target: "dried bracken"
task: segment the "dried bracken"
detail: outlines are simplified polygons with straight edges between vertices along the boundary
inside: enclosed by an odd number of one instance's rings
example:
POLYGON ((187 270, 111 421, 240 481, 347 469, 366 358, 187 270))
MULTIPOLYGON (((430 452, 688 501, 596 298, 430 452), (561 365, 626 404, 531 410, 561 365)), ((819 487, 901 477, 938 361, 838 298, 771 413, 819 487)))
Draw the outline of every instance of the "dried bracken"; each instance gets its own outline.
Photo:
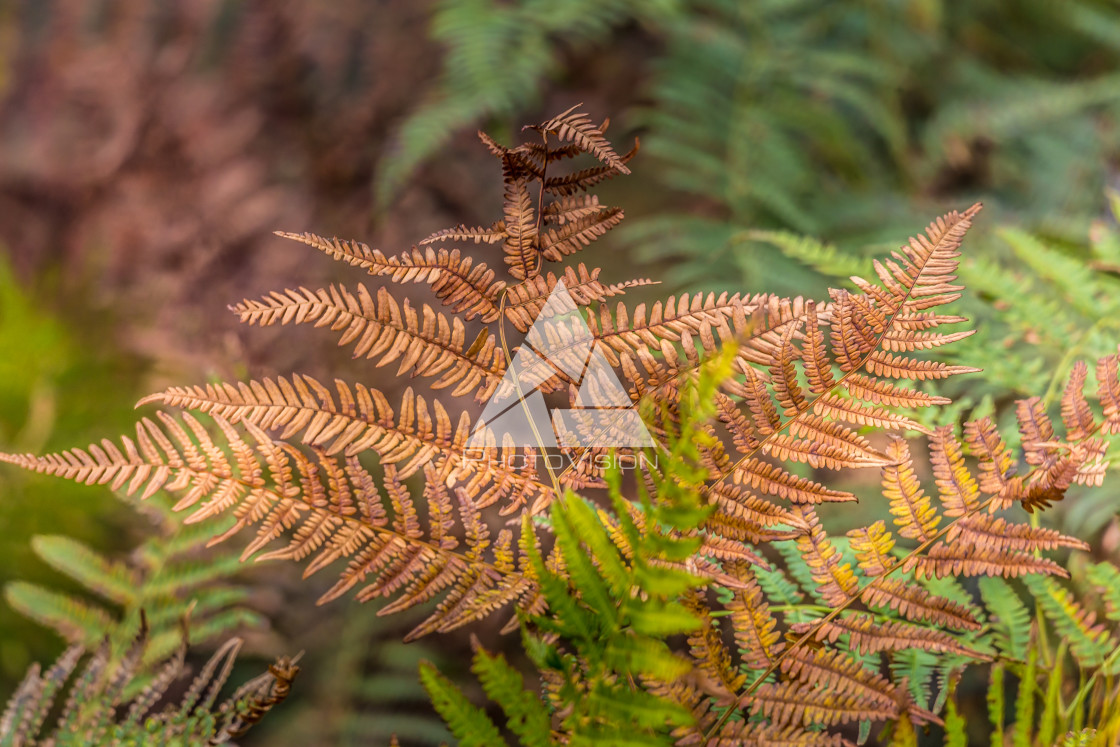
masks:
MULTIPOLYGON (((675 566, 702 575, 729 592, 721 605, 742 655, 728 651, 708 596, 691 593, 686 605, 709 621, 688 638, 697 681, 648 686, 692 711, 696 725, 680 732, 681 744, 839 744, 840 737, 808 727, 904 717, 917 724, 937 721, 901 684, 863 665, 867 655, 919 649, 984 659, 966 640, 981 624, 969 606, 920 585, 925 577, 1066 574, 1040 551, 1083 545, 1073 538, 992 514, 1017 504, 1029 512, 1060 500, 1072 484, 1099 484, 1105 465, 1103 436, 1120 432, 1120 387, 1116 355, 1097 364, 1102 419, 1082 394, 1088 368, 1076 367, 1060 407, 1067 434, 1060 436, 1038 399, 1018 406, 1023 466, 990 419, 966 424, 963 445, 950 427, 931 429, 896 408, 925 409, 948 401, 907 383, 954 376, 974 370, 920 356, 971 334, 944 328, 965 321, 941 309, 960 296, 954 275, 961 243, 980 207, 948 213, 875 267, 876 281, 853 277, 856 291, 833 290, 826 301, 739 294, 685 294, 634 306, 612 300, 648 280, 603 282, 599 268, 582 264, 549 272, 547 266, 580 252, 620 222, 622 213, 585 192, 600 180, 630 171, 587 115, 575 108, 531 129, 540 140, 511 148, 481 136, 501 165, 505 194, 503 216, 489 227, 455 226, 393 256, 358 243, 284 233, 391 284, 388 288, 290 289, 232 307, 244 322, 260 325, 310 324, 329 328, 375 368, 393 366, 398 377, 426 378, 442 396, 428 399, 408 389, 395 407, 376 387, 301 376, 170 388, 141 402, 209 414, 212 430, 188 413, 141 419, 134 437, 46 456, 5 455, 19 466, 147 496, 158 489, 179 493, 192 522, 232 512, 238 529, 253 530, 246 557, 287 536, 287 545, 259 556, 306 561, 309 575, 341 559, 348 562, 323 602, 355 589, 359 600, 390 597, 386 614, 438 599, 432 613, 411 635, 450 630, 507 607, 535 615, 543 610, 542 569, 561 574, 567 561, 554 551, 541 563, 530 519, 571 490, 603 487, 602 448, 557 446, 567 468, 537 467, 544 444, 471 443, 477 421, 451 398, 513 396, 505 375, 516 371, 516 386, 546 393, 575 411, 588 406, 583 389, 605 397, 620 376, 619 396, 661 441, 679 425, 682 404, 707 359, 729 349, 731 372, 711 396, 715 417, 696 446, 709 476, 697 490, 708 508, 701 522, 673 539, 695 541, 695 553, 675 566), (847 543, 829 539, 816 505, 855 501, 856 495, 833 486, 823 470, 877 469, 895 529, 880 521, 850 531, 847 543), (783 593, 757 544, 784 547, 804 589, 829 611, 799 619, 774 598, 783 593), (548 328, 548 361, 536 354, 535 321, 558 289, 566 290, 572 323, 548 328), (905 433, 927 436, 936 491, 920 485, 905 433), (414 304, 400 295, 414 283, 428 284, 444 310, 414 304), (582 155, 602 164, 562 176, 556 165, 582 155), (424 477, 423 513, 402 481, 415 474, 424 477), (471 252, 491 247, 503 257, 504 271, 489 268, 471 252), (379 458, 380 477, 362 465, 365 453, 379 458), (506 325, 528 336, 511 350, 506 325), (592 348, 606 363, 595 369, 592 348)), ((642 527, 642 512, 633 506, 601 520, 622 548, 627 527, 642 527)), ((636 446, 617 450, 639 461, 636 446)))

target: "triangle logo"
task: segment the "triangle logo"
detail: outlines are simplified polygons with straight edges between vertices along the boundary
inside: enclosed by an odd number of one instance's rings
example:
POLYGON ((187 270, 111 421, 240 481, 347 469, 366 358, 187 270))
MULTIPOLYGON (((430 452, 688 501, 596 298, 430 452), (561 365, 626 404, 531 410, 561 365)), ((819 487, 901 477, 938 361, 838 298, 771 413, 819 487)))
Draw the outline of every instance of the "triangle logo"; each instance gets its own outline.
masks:
POLYGON ((467 443, 468 449, 500 446, 527 447, 634 447, 653 446, 654 442, 613 369, 609 364, 561 279, 556 284, 526 336, 525 340, 482 413, 467 443), (558 374, 577 389, 573 408, 548 411, 538 387, 558 374))

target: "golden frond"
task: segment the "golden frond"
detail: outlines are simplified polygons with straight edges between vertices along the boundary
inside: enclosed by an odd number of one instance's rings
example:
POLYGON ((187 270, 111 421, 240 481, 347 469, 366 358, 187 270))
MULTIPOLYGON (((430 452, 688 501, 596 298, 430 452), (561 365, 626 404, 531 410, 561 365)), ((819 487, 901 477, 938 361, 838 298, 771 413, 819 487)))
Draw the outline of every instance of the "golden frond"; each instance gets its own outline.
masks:
POLYGON ((797 538, 797 545, 811 573, 813 581, 818 584, 817 589, 826 604, 836 606, 845 603, 859 591, 858 581, 852 571, 850 564, 843 562, 840 554, 829 540, 815 512, 810 509, 800 508, 800 514, 809 526, 809 531, 797 538))
POLYGON ((883 520, 878 520, 867 526, 854 529, 847 533, 852 551, 862 572, 868 576, 877 577, 886 575, 894 564, 891 552, 895 545, 894 536, 887 530, 883 520))
POLYGON ((733 664, 731 653, 724 642, 722 633, 710 611, 697 592, 687 595, 684 600, 685 604, 697 617, 701 622, 701 626, 688 636, 691 656, 703 674, 713 682, 718 683, 724 693, 734 693, 742 687, 746 680, 746 675, 737 671, 733 664))
POLYGON ((954 434, 952 426, 943 426, 935 430, 931 438, 930 458, 932 469, 945 516, 956 518, 961 517, 977 509, 979 505, 979 486, 966 465, 961 444, 954 434))
POLYGON ((744 665, 755 670, 764 670, 776 662, 784 647, 784 642, 777 627, 777 622, 753 573, 746 564, 731 565, 728 570, 742 582, 740 588, 736 589, 726 607, 730 614, 735 640, 742 655, 744 665))
POLYGON ((889 500, 894 521, 902 536, 924 542, 932 539, 936 534, 940 519, 929 498, 921 487, 914 472, 912 458, 905 441, 899 438, 893 438, 888 447, 888 454, 894 462, 882 468, 883 495, 889 500))

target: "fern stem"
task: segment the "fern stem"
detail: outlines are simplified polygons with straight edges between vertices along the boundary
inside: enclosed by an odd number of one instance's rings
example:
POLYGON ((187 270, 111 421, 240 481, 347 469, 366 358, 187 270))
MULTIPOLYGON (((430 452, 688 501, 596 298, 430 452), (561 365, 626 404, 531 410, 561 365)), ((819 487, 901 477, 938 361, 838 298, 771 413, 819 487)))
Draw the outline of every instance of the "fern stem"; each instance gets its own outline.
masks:
POLYGON ((537 263, 534 276, 540 275, 543 269, 544 256, 540 248, 540 238, 543 221, 543 206, 546 190, 548 158, 548 152, 547 131, 542 128, 541 132, 544 151, 539 182, 539 187, 535 234, 538 242, 537 263))

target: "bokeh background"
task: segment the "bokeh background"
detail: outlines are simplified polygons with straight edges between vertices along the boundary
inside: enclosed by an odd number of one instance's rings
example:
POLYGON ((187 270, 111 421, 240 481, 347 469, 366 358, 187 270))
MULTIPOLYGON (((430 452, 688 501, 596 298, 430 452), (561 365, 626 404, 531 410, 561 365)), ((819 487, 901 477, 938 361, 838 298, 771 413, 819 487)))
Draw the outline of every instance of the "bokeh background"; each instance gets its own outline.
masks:
MULTIPOLYGON (((8 0, 0 12, 0 447, 21 451, 62 449, 126 431, 136 399, 165 385, 300 372, 394 386, 386 374, 355 363, 314 330, 240 328, 227 305, 277 289, 356 279, 342 264, 271 234, 276 229, 355 238, 393 254, 443 226, 492 223, 501 203, 499 174, 473 134, 480 127, 509 143, 521 127, 583 102, 621 147, 641 136, 634 177, 604 187, 604 202, 625 207, 627 222, 598 245, 608 281, 641 275, 664 281, 639 298, 692 289, 817 295, 947 210, 985 201, 962 273, 972 292, 964 302, 980 329, 960 361, 988 369, 986 384, 971 383, 947 420, 969 412, 1003 413, 1012 397, 1029 392, 1053 397, 1072 360, 1108 352, 1120 337, 1120 248, 1114 211, 1120 180, 1120 5, 1113 0, 888 0, 881 2, 802 0, 180 0, 8 0)), ((406 744, 436 744, 445 735, 424 704, 414 667, 422 657, 461 667, 466 635, 401 646, 408 620, 383 619, 349 599, 318 609, 313 602, 327 580, 300 583, 297 568, 267 566, 224 580, 243 590, 242 632, 260 660, 304 648, 306 673, 292 702, 247 741, 262 744, 381 744, 395 730, 406 744)), ((34 552, 33 536, 66 534, 113 558, 129 559, 156 529, 152 519, 108 493, 0 470, 0 584, 10 585, 0 608, 0 700, 30 663, 54 657, 63 641, 18 612, 12 581, 80 592, 34 552)), ((1115 499, 1105 494, 1069 503, 1051 519, 1114 557, 1118 538, 1115 499)))

